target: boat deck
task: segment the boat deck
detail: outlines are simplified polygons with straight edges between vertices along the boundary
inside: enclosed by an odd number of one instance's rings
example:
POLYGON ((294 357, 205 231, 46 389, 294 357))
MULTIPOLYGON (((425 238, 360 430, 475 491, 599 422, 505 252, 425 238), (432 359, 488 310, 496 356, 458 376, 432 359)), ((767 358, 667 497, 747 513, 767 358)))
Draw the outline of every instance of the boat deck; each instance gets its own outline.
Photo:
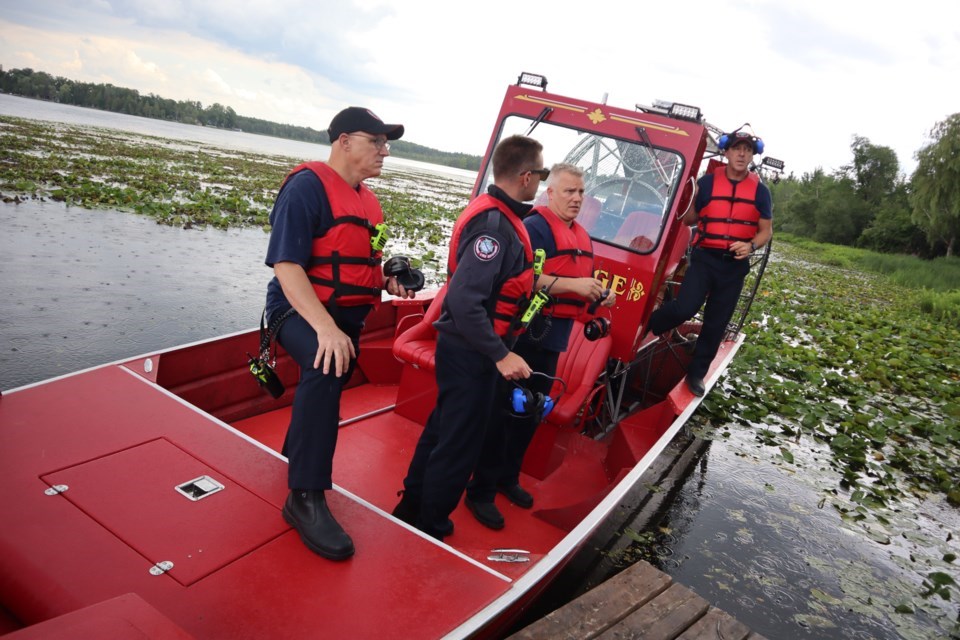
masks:
MULTIPOLYGON (((354 540, 358 553, 346 562, 330 562, 310 552, 280 514, 288 492, 286 460, 280 453, 291 409, 280 404, 225 422, 191 403, 201 399, 227 413, 246 411, 246 401, 230 391, 241 379, 263 397, 247 374, 233 366, 220 374, 204 349, 235 352, 237 340, 249 340, 251 334, 104 366, 7 393, 0 397, 0 519, 0 630, 37 634, 61 638, 78 624, 112 634, 108 623, 140 617, 169 621, 169 627, 197 637, 307 637, 321 631, 325 637, 388 637, 399 628, 408 637, 495 635, 544 588, 618 500, 615 490, 626 491, 698 404, 680 383, 662 401, 621 421, 613 435, 601 442, 544 421, 530 448, 522 482, 536 500, 535 509, 523 510, 496 496, 508 526, 496 532, 481 526, 461 504, 451 516, 456 530, 443 544, 390 516, 422 427, 396 407, 400 384, 368 382, 345 390, 330 502, 332 511, 354 540), (173 488, 207 476, 225 487, 221 492, 193 501, 173 488), (496 549, 522 549, 521 562, 498 562, 496 549), (173 383, 158 384, 158 358, 175 374, 173 383)), ((725 350, 723 367, 737 348, 725 350)))
MULTIPOLYGON (((135 593, 174 625, 197 637, 304 637, 321 628, 325 637, 386 637, 395 629, 408 629, 417 637, 441 637, 504 593, 511 579, 409 528, 376 507, 389 507, 387 484, 370 491, 363 473, 344 489, 370 495, 371 504, 337 491, 330 495, 331 508, 353 537, 359 553, 348 561, 334 564, 309 552, 279 514, 287 494, 286 460, 117 364, 3 395, 0 401, 0 463, 5 473, 0 489, 0 576, 0 598, 10 617, 25 626, 135 593), (172 487, 207 474, 226 486, 220 495, 191 502, 172 487), (168 572, 155 576, 150 569, 165 560, 174 564, 168 572), (65 485, 62 493, 47 494, 50 486, 65 485), (383 579, 393 571, 397 579, 383 579)), ((376 423, 344 429, 347 453, 356 442, 357 450, 340 458, 340 478, 348 478, 358 466, 387 465, 386 457, 377 455, 376 423)), ((463 514, 457 515, 465 546, 482 544, 463 514)), ((560 536, 546 525, 530 526, 545 541, 560 536)), ((415 437, 413 428, 397 430, 398 443, 415 437)), ((480 557, 480 548, 467 555, 480 557)))
MULTIPOLYGON (((403 488, 403 479, 423 426, 390 411, 396 399, 398 385, 366 385, 344 390, 340 430, 334 466, 334 483, 341 490, 389 514, 399 500, 398 492, 403 488)), ((539 517, 541 510, 553 503, 563 503, 570 498, 562 494, 558 477, 547 482, 524 476, 523 481, 538 501, 538 509, 526 510, 515 506, 499 495, 496 502, 511 526, 495 532, 480 524, 461 503, 451 516, 456 532, 444 541, 452 547, 499 573, 515 578, 528 569, 531 564, 494 562, 487 559, 493 548, 527 549, 531 560, 536 560, 556 545, 568 532, 539 517)), ((234 427, 279 451, 289 422, 290 408, 286 407, 236 422, 234 427)), ((606 476, 596 479, 597 486, 607 486, 606 476)), ((350 531, 350 522, 341 522, 350 531)))

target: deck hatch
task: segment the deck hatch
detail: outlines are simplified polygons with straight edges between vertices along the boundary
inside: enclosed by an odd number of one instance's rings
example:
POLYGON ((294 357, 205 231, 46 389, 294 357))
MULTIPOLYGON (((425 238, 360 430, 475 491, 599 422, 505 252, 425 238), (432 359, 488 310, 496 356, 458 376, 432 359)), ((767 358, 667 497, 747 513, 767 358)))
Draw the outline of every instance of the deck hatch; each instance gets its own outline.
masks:
POLYGON ((50 485, 69 485, 70 490, 57 495, 57 499, 66 500, 113 535, 119 544, 129 547, 145 558, 149 567, 171 563, 163 574, 188 587, 274 540, 290 529, 281 516, 279 507, 265 501, 219 470, 211 467, 183 448, 164 438, 158 438, 44 475, 42 479, 50 485))

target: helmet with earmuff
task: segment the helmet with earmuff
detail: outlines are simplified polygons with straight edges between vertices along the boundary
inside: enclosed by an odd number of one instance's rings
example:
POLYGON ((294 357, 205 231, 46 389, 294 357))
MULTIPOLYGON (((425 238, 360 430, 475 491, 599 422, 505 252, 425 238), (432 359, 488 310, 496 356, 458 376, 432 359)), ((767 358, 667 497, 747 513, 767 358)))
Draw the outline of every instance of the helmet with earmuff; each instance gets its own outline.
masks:
POLYGON ((726 151, 733 148, 740 142, 749 142, 755 154, 762 154, 764 149, 764 144, 762 139, 748 132, 738 130, 733 132, 722 134, 718 140, 717 147, 722 151, 726 151))

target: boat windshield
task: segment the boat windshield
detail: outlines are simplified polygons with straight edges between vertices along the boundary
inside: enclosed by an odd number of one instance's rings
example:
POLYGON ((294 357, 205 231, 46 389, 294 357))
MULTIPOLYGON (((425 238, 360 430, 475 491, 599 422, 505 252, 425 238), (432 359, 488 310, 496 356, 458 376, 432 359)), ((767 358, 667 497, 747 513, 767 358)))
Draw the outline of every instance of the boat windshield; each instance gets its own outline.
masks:
MULTIPOLYGON (((528 133, 534 121, 525 117, 510 116, 504 120, 499 139, 516 134, 529 135, 543 144, 545 166, 549 167, 558 162, 573 164, 584 170, 586 194, 577 220, 590 234, 593 239, 641 253, 651 252, 660 241, 666 216, 678 191, 683 169, 683 157, 675 151, 648 146, 638 141, 627 141, 544 122, 538 123, 532 133, 528 133)), ((535 203, 539 205, 547 202, 547 183, 543 183, 535 203)), ((493 182, 492 168, 489 164, 485 169, 483 189, 493 182)))

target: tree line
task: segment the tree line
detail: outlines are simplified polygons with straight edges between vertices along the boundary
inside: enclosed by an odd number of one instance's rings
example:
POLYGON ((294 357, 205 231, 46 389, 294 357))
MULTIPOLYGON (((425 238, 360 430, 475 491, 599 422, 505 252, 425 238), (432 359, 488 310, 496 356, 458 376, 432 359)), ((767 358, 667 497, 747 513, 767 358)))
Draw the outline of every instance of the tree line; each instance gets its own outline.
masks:
POLYGON ((917 167, 908 179, 902 172, 893 148, 871 143, 867 138, 855 136, 851 145, 853 162, 828 175, 821 168, 797 178, 792 175, 770 186, 774 202, 775 228, 821 242, 858 247, 885 253, 903 253, 929 258, 955 255, 957 235, 960 230, 960 113, 956 113, 937 123, 930 132, 930 142, 916 153, 917 167))
MULTIPOLYGON (((326 130, 320 131, 307 127, 284 124, 238 115, 233 108, 218 103, 205 107, 198 101, 177 101, 152 94, 142 95, 139 91, 110 84, 79 82, 26 68, 5 71, 0 65, 0 91, 10 94, 114 112, 182 123, 214 127, 320 144, 330 144, 329 136, 326 130)), ((481 158, 475 155, 445 152, 402 140, 391 142, 391 153, 401 157, 474 171, 479 170, 481 158)))

